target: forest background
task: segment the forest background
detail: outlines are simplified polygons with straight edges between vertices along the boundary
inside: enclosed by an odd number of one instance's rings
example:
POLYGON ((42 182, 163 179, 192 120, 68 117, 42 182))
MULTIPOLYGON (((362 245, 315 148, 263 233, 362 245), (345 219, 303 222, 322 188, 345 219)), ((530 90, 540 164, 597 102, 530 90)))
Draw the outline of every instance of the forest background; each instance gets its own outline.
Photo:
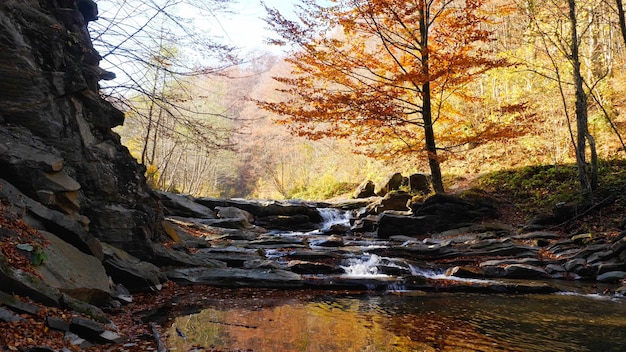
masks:
MULTIPOLYGON (((289 46, 286 51, 247 51, 228 45, 228 32, 220 24, 219 17, 232 15, 234 1, 214 0, 191 5, 182 0, 155 0, 145 1, 99 0, 100 19, 89 26, 94 41, 103 57, 102 66, 117 74, 117 78, 102 83, 102 94, 126 112, 126 120, 119 132, 124 143, 136 158, 147 167, 148 179, 155 188, 201 196, 220 197, 325 199, 349 192, 364 180, 380 181, 390 173, 428 173, 428 162, 420 153, 388 155, 384 158, 372 158, 367 155, 372 146, 393 143, 386 139, 374 136, 368 144, 350 138, 309 140, 289 133, 288 125, 275 123, 280 117, 260 108, 254 100, 280 101, 286 99, 277 89, 284 87, 274 77, 290 77, 294 64, 287 61, 298 48, 289 46)), ((624 147, 620 134, 625 128, 626 59, 618 1, 523 1, 489 1, 492 21, 479 24, 492 35, 487 50, 491 57, 505 59, 512 64, 490 70, 459 86, 447 102, 454 122, 435 132, 447 142, 438 153, 446 189, 450 189, 479 175, 532 165, 562 165, 575 163, 575 83, 572 74, 570 16, 568 5, 575 3, 581 68, 589 111, 588 125, 600 160, 623 159, 624 147), (485 133, 497 128, 501 133, 485 133)))

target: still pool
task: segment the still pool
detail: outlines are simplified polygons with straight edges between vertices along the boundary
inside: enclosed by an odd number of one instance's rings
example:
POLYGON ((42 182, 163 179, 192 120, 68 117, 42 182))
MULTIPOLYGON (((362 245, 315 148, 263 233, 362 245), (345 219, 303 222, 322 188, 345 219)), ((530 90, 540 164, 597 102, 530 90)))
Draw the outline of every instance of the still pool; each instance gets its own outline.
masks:
POLYGON ((236 350, 264 352, 293 351, 535 351, 555 352, 560 351, 626 351, 626 298, 614 298, 592 295, 564 294, 518 296, 506 295, 449 294, 414 293, 367 295, 323 295, 307 300, 284 297, 280 299, 264 297, 223 300, 208 303, 208 308, 198 313, 173 319, 167 331, 169 348, 176 351, 205 350, 231 351, 236 350))

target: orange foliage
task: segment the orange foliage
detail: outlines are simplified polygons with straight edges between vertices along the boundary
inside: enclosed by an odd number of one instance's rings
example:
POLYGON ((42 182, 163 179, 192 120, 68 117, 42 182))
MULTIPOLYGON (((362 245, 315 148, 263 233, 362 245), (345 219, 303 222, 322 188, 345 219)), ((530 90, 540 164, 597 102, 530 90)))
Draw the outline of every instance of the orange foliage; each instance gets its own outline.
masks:
POLYGON ((30 227, 14 214, 5 210, 2 204, 0 204, 0 255, 6 259, 7 264, 14 268, 20 269, 37 276, 39 275, 33 268, 31 258, 27 256, 28 252, 18 250, 17 246, 21 244, 31 245, 35 248, 45 247, 48 243, 41 235, 38 231, 30 227))
MULTIPOLYGON (((489 137, 494 124, 486 123, 473 132, 468 130, 468 123, 464 120, 462 108, 452 105, 451 101, 478 101, 478 97, 464 89, 467 84, 486 71, 510 65, 507 61, 494 55, 490 46, 495 17, 510 13, 510 8, 492 5, 489 0, 417 0, 413 1, 393 0, 348 1, 339 0, 327 8, 306 0, 301 15, 302 23, 287 20, 278 12, 268 8, 268 21, 282 41, 298 46, 287 61, 294 66, 290 77, 274 77, 284 86, 280 90, 287 98, 281 101, 258 101, 259 106, 280 116, 279 122, 288 125, 293 133, 315 140, 328 137, 353 139, 360 152, 375 157, 394 157, 398 155, 420 155, 436 161, 437 150, 442 150, 434 141, 444 146, 465 143, 472 139, 489 137)), ((513 131, 495 128, 493 136, 505 136, 513 131)), ((513 113, 513 107, 502 107, 501 113, 513 113)))

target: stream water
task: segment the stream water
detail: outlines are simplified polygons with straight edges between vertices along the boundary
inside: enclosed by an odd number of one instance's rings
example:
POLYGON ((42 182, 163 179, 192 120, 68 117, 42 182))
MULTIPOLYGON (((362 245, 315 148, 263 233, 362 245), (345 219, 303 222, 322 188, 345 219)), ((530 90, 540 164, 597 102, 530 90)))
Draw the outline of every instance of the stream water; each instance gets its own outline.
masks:
MULTIPOLYGON (((205 303, 209 307, 196 314, 178 317, 172 320, 167 332, 169 349, 179 351, 197 350, 274 352, 281 351, 382 351, 542 351, 549 352, 592 351, 626 351, 626 298, 576 293, 585 291, 572 289, 571 293, 523 295, 449 293, 427 293, 390 288, 383 292, 327 292, 302 299, 297 290, 277 297, 265 296, 246 298, 228 297, 205 303)), ((373 244, 364 242, 363 251, 345 260, 343 268, 347 277, 361 278, 384 277, 377 269, 383 262, 386 267, 393 265, 394 259, 368 254, 366 249, 373 244)), ((330 212, 325 214, 326 224, 342 224, 348 220, 345 216, 330 212)), ((434 278, 443 274, 437 271, 430 271, 410 266, 411 273, 434 278)), ((318 231, 311 236, 320 236, 318 231)))
POLYGON ((175 318, 169 332, 169 347, 179 351, 189 351, 194 345, 221 350, 266 351, 521 351, 569 352, 574 351, 626 351, 626 302, 602 297, 560 294, 523 296, 456 294, 414 294, 403 295, 386 294, 380 295, 337 295, 321 297, 308 302, 286 299, 268 302, 256 298, 246 302, 239 301, 230 307, 208 308, 199 313, 175 318), (176 327, 185 337, 176 333, 176 327))

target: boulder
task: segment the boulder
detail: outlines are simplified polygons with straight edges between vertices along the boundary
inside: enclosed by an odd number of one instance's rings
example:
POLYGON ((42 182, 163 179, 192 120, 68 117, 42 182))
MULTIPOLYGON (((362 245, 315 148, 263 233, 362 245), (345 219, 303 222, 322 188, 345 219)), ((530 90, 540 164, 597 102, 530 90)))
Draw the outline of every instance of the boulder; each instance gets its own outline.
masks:
POLYGON ((329 264, 313 262, 297 260, 292 260, 287 263, 287 267, 293 272, 299 274, 327 274, 338 273, 340 274, 345 272, 344 270, 338 267, 329 264))
POLYGON ((616 256, 620 255, 624 252, 626 252, 626 237, 618 236, 621 238, 614 240, 614 241, 611 246, 611 248, 616 256))
POLYGON ((597 274, 599 275, 607 272, 614 271, 626 271, 626 262, 620 261, 609 261, 607 262, 597 263, 593 265, 597 267, 597 274))
POLYGON ((513 264, 523 264, 537 266, 541 265, 542 262, 538 259, 534 258, 509 258, 507 259, 500 259, 490 260, 484 261, 479 264, 480 267, 491 266, 503 266, 513 264))
POLYGON ((105 333, 106 329, 104 325, 98 322, 88 319, 80 317, 73 317, 70 323, 70 331, 83 338, 87 340, 92 341, 96 340, 100 334, 105 333))
POLYGON ((578 258, 567 261, 564 265, 564 268, 569 272, 576 272, 587 265, 587 261, 583 258, 578 258))
POLYGON ((566 271, 566 270, 562 265, 552 264, 548 264, 545 268, 546 272, 554 276, 556 275, 560 275, 562 276, 566 271))
MULTIPOLYGON (((238 229, 242 230, 254 228, 245 217, 240 217, 238 218, 230 218, 208 219, 195 219, 193 220, 199 223, 211 227, 216 227, 230 229, 238 229)), ((268 225, 262 221, 261 221, 264 225, 268 225)), ((304 221, 309 221, 305 216, 306 220, 304 221)))
POLYGON ((396 192, 390 192, 385 195, 381 201, 381 206, 383 211, 393 210, 400 211, 406 211, 410 210, 408 204, 412 197, 411 195, 405 192, 398 191, 396 192))
POLYGON ((330 205, 325 203, 324 207, 331 207, 336 209, 340 209, 346 211, 355 211, 365 207, 381 197, 376 197, 372 196, 367 198, 359 199, 350 199, 338 200, 330 205))
POLYGON ((282 215, 261 217, 256 219, 256 224, 264 228, 276 230, 310 231, 318 228, 311 220, 307 215, 299 214, 295 215, 282 215))
POLYGON ((578 244, 582 245, 590 243, 593 239, 593 235, 590 233, 583 233, 585 234, 580 234, 572 236, 571 239, 573 241, 578 244))
POLYGON ((377 238, 386 239, 396 235, 415 236, 420 236, 424 237, 428 234, 433 232, 437 229, 439 218, 435 216, 426 215, 420 216, 406 216, 387 213, 383 213, 378 217, 377 238))
POLYGON ((162 283, 166 281, 165 277, 157 266, 148 262, 142 261, 122 250, 114 247, 108 244, 103 244, 103 248, 105 256, 103 264, 107 272, 112 278, 114 282, 122 284, 132 292, 137 292, 151 290, 160 290, 162 283))
POLYGON ((376 195, 375 190, 375 186, 374 182, 370 180, 366 180, 361 183, 355 190, 353 194, 353 198, 359 199, 372 197, 376 195))
POLYGON ((43 249, 45 257, 41 265, 35 267, 35 269, 45 283, 74 298, 82 301, 97 305, 103 304, 110 298, 111 294, 109 283, 109 278, 102 264, 97 258, 83 253, 74 247, 60 239, 56 236, 41 230, 41 234, 48 243, 43 249))
POLYGON ((220 207, 218 206, 214 209, 217 213, 217 217, 224 219, 242 219, 248 222, 248 225, 254 223, 254 215, 253 215, 247 211, 234 207, 220 207))
POLYGON ((379 217, 378 232, 378 238, 387 238, 394 235, 400 235, 417 236, 454 229, 470 225, 474 222, 478 222, 498 216, 497 206, 493 201, 477 192, 469 192, 461 196, 436 194, 419 203, 413 203, 409 205, 414 216, 410 218, 395 214, 383 214, 379 217))
POLYGON ((483 220, 496 218, 499 216, 498 209, 496 202, 484 194, 478 191, 467 191, 459 195, 436 194, 428 198, 422 203, 411 204, 410 206, 413 212, 416 216, 423 215, 431 215, 440 217, 438 227, 445 231, 446 227, 453 228, 458 227, 458 224, 475 222, 483 220), (449 224, 456 224, 451 226, 449 224))
POLYGON ((355 220, 351 230, 354 233, 362 233, 373 232, 377 230, 379 217, 375 215, 368 215, 368 216, 355 220))
POLYGON ((519 258, 529 257, 536 257, 538 250, 537 248, 531 246, 521 245, 507 238, 503 239, 497 239, 477 241, 471 246, 470 250, 463 254, 467 256, 484 257, 509 256, 515 256, 519 258))
POLYGON ((350 226, 346 224, 333 224, 326 228, 322 229, 322 232, 326 235, 343 235, 347 234, 352 231, 351 230, 351 226, 350 226))
POLYGON ((394 190, 398 190, 401 186, 404 178, 401 173, 394 173, 387 176, 387 178, 382 181, 377 188, 376 195, 381 196, 381 197, 394 190))
POLYGON ((428 175, 417 173, 418 174, 413 174, 409 176, 409 188, 411 192, 420 194, 425 195, 431 193, 430 178, 428 175))
POLYGON ((610 258, 613 257, 613 253, 614 254, 612 250, 608 250, 604 251, 601 251, 593 252, 586 257, 587 261, 589 264, 593 264, 610 258))

